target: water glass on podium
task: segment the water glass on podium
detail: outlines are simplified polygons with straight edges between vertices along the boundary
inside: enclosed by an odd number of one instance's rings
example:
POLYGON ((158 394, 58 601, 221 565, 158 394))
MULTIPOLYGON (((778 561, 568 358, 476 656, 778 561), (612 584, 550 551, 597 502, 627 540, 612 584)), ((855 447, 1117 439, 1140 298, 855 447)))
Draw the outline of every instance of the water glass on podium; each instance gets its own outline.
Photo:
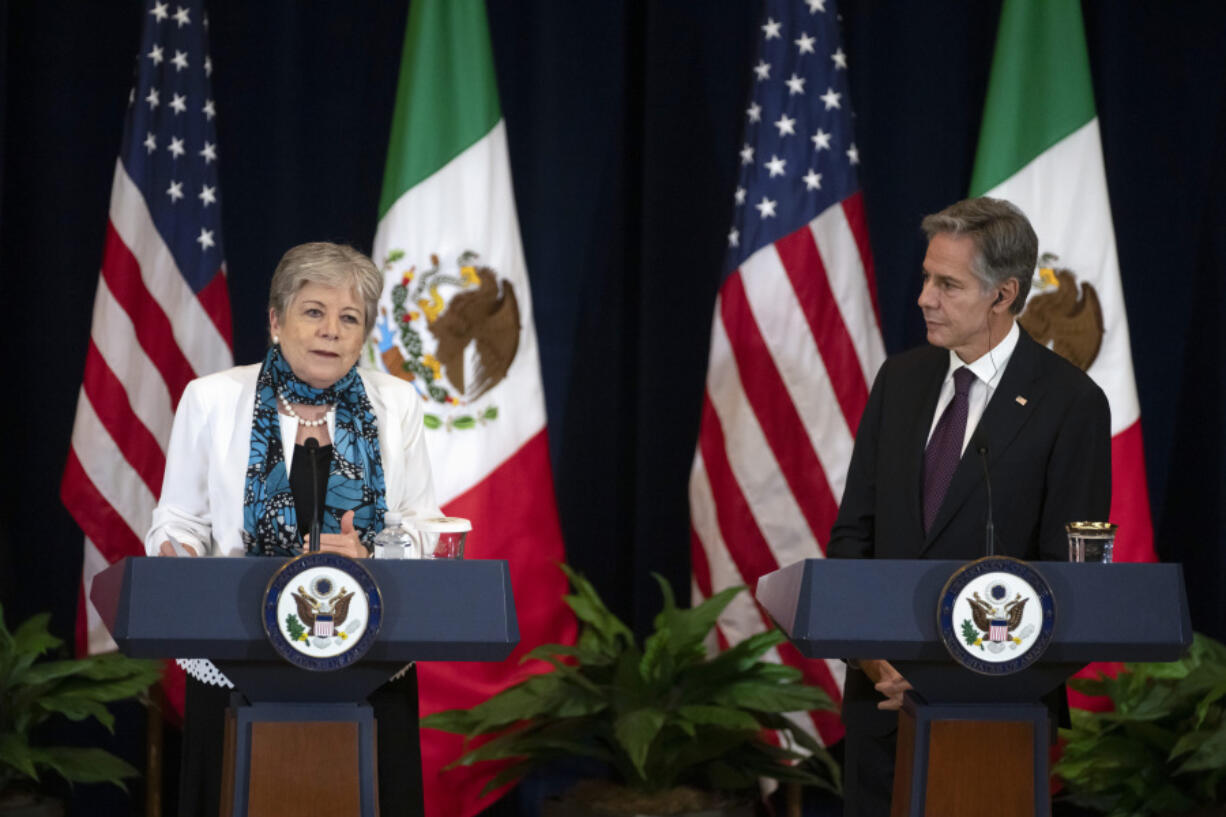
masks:
POLYGON ((1066 527, 1069 545, 1069 562, 1082 562, 1111 563, 1113 559, 1114 542, 1118 526, 1108 522, 1081 521, 1068 523, 1066 527))
POLYGON ((471 522, 467 519, 456 517, 435 517, 410 520, 420 544, 422 558, 449 559, 463 559, 465 540, 472 527, 471 522))

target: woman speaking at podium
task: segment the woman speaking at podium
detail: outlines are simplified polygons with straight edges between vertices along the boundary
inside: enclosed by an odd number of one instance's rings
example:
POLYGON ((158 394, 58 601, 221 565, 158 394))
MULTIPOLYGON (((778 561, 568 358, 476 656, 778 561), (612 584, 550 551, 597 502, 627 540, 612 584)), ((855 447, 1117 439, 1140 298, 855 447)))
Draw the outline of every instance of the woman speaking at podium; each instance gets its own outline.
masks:
MULTIPOLYGON (((357 368, 358 358, 375 320, 384 278, 370 258, 347 246, 318 242, 291 247, 276 266, 270 289, 268 315, 271 346, 260 364, 237 367, 191 381, 183 392, 172 428, 161 495, 145 544, 150 556, 294 556, 304 551, 314 514, 321 512, 320 549, 359 558, 368 556, 388 510, 434 516, 437 512, 423 432, 422 402, 411 385, 391 375, 357 368)), ((179 814, 218 815, 224 713, 232 686, 208 660, 180 661, 188 673, 179 814)), ((382 814, 407 814, 420 799, 420 749, 415 740, 417 707, 414 675, 401 683, 387 683, 370 698, 378 722, 380 805, 382 814)))

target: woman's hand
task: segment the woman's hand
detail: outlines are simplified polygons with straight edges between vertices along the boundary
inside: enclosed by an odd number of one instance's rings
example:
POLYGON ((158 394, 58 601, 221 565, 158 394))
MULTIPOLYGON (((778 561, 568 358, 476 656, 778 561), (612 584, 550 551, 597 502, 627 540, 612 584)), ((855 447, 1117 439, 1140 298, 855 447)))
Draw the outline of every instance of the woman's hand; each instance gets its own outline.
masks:
MULTIPOLYGON (((333 552, 353 558, 364 558, 368 556, 368 552, 360 540, 359 536, 353 524, 354 511, 348 511, 341 517, 341 532, 337 534, 321 534, 320 543, 320 551, 333 552)), ((305 546, 309 551, 310 543, 309 533, 305 538, 305 546)))
MULTIPOLYGON (((170 541, 164 541, 159 548, 159 555, 174 557, 178 555, 170 541)), ((193 557, 199 556, 193 546, 186 544, 181 544, 181 546, 188 556, 193 557)))
POLYGON ((901 708, 904 693, 912 688, 910 683, 886 660, 862 660, 859 665, 874 683, 874 688, 886 698, 878 703, 878 709, 887 710, 897 710, 901 708))

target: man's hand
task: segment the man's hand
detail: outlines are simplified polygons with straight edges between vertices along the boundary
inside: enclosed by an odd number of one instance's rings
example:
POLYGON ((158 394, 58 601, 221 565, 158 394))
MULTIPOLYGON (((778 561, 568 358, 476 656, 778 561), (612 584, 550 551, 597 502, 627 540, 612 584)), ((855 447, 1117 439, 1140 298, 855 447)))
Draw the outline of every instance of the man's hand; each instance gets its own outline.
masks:
POLYGON ((860 660, 860 667, 874 683, 874 688, 886 698, 878 703, 878 708, 884 710, 898 710, 902 707, 903 694, 912 688, 910 683, 887 661, 878 659, 860 660))
MULTIPOLYGON (((159 555, 174 557, 178 555, 170 541, 164 541, 159 547, 159 555)), ((180 545, 189 557, 194 557, 198 556, 197 552, 191 545, 185 544, 180 545)))
MULTIPOLYGON (((364 558, 368 556, 368 552, 360 540, 359 536, 353 524, 354 511, 348 511, 341 517, 341 532, 337 534, 321 534, 320 543, 320 551, 333 552, 353 558, 364 558)), ((306 550, 310 545, 310 538, 309 533, 305 538, 306 550)))

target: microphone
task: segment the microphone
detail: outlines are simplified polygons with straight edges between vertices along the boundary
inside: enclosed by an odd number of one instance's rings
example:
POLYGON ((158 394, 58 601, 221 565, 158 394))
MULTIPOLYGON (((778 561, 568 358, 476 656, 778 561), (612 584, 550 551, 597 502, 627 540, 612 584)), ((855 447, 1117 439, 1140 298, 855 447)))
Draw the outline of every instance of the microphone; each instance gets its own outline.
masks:
POLYGON ((978 435, 972 438, 971 443, 979 454, 983 471, 987 497, 987 510, 985 534, 985 546, 986 556, 995 556, 995 537, 992 506, 992 493, 987 459, 989 450, 987 443, 982 437, 978 435))
POLYGON ((317 452, 319 447, 318 441, 313 437, 308 437, 304 442, 304 447, 309 457, 312 477, 312 493, 314 509, 310 532, 310 541, 309 552, 320 552, 320 535, 322 504, 319 500, 317 452))

